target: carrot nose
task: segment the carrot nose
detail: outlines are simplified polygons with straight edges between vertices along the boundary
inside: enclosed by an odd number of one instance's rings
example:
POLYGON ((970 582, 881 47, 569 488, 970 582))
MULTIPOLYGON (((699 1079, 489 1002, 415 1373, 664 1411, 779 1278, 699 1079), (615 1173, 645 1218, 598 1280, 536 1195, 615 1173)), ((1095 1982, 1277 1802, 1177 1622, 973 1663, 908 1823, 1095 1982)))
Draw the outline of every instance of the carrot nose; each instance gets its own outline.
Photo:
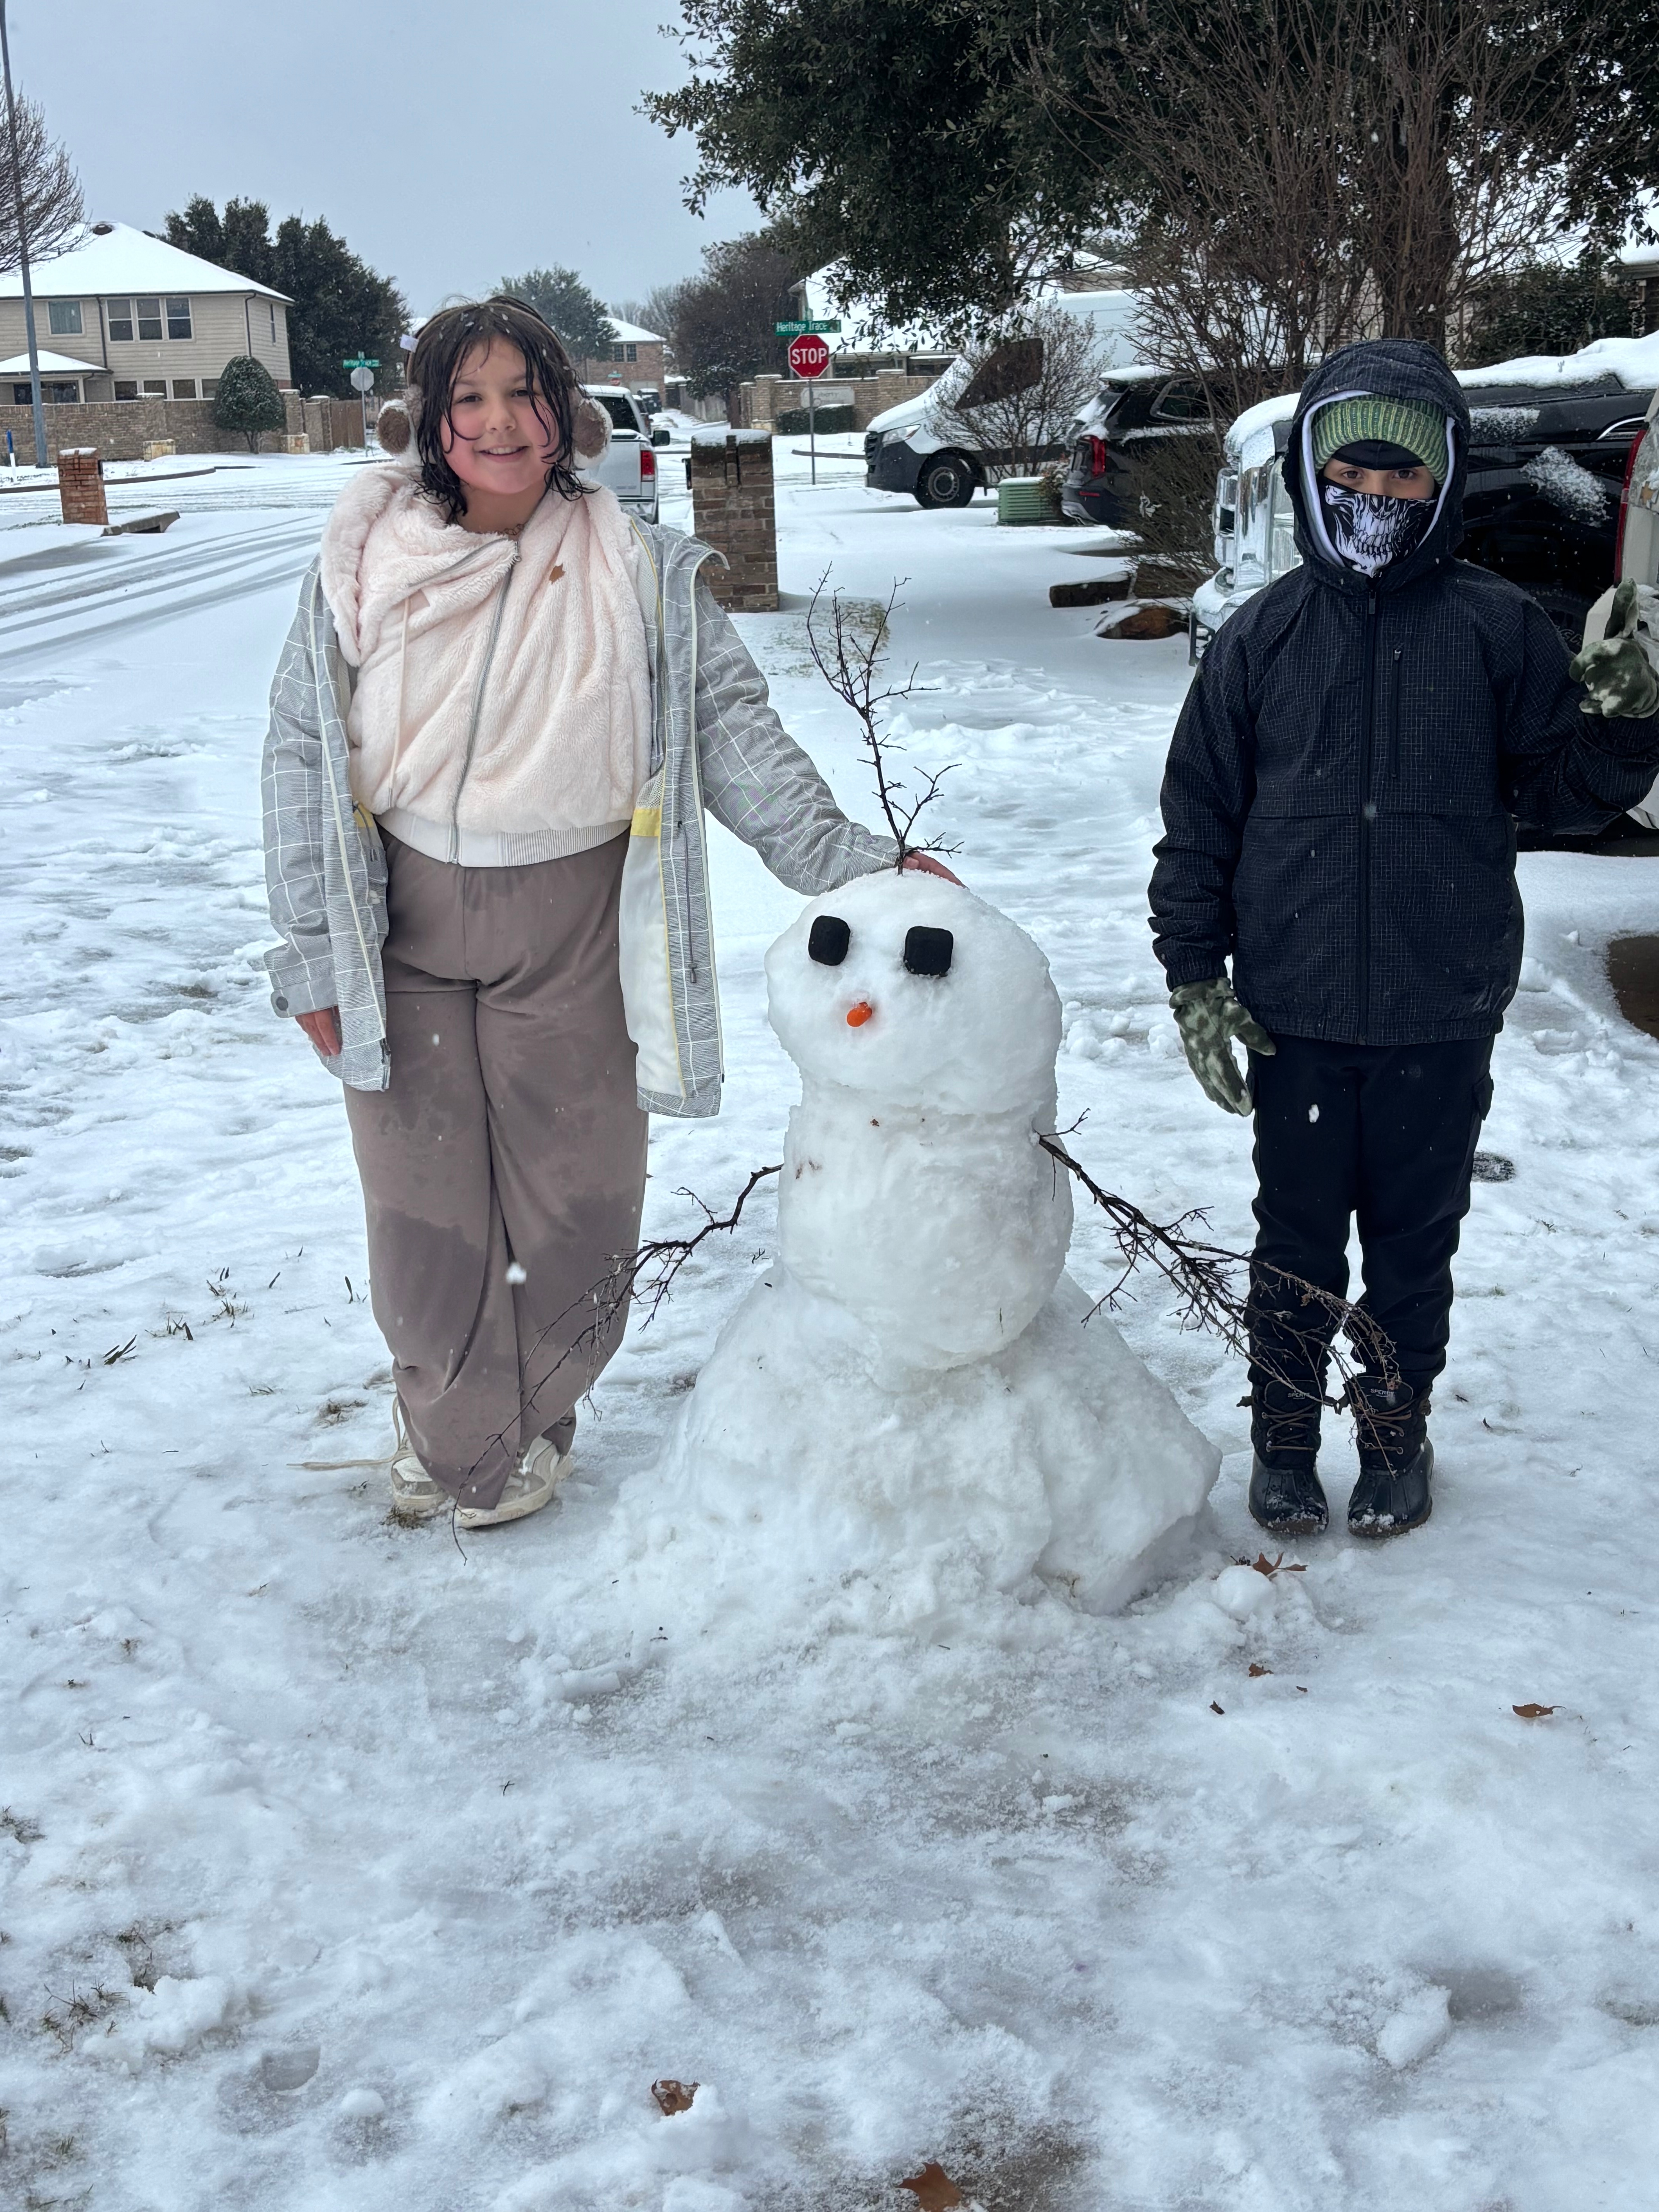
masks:
POLYGON ((848 1024, 855 1028, 862 1026, 871 1019, 875 1010, 868 1002, 861 1000, 852 1006, 845 1016, 848 1024))

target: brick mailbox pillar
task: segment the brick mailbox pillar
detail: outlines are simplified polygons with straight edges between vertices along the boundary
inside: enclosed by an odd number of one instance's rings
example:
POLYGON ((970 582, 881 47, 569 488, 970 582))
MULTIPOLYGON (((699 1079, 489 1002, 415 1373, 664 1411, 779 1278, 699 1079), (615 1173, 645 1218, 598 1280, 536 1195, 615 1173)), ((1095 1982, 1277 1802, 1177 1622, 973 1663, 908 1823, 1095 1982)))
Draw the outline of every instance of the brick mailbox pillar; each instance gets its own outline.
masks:
POLYGON ((65 524, 91 524, 107 527, 108 515, 99 451, 95 448, 60 449, 58 458, 62 519, 65 524))
POLYGON ((693 433, 690 469, 696 534, 726 556, 726 568, 710 562, 702 570, 717 602, 729 611, 775 611, 779 604, 772 445, 769 433, 712 428, 693 433))

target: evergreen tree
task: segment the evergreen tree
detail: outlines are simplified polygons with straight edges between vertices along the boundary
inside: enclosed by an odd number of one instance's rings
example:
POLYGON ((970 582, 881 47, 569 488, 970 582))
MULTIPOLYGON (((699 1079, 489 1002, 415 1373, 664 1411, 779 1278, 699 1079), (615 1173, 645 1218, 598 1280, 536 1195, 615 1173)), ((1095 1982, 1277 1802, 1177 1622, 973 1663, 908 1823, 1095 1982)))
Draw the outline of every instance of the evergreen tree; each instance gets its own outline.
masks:
POLYGON ((252 355, 233 356, 222 369, 213 404, 215 423, 220 428, 245 434, 250 453, 257 453, 261 432, 284 430, 287 420, 281 395, 267 368, 252 355))
POLYGON ((1530 355, 1565 355, 1602 337, 1633 334, 1632 288, 1617 269, 1591 250, 1572 264, 1540 262, 1483 283, 1474 295, 1465 350, 1469 366, 1479 366, 1530 355))
POLYGON ((360 351, 380 361, 376 389, 387 392, 402 380, 398 339, 407 325, 407 307, 394 283, 372 270, 321 218, 307 223, 295 216, 284 219, 271 239, 268 207, 258 200, 228 200, 221 216, 211 199, 198 195, 166 218, 168 242, 283 294, 292 301, 289 321, 291 380, 302 393, 348 397, 351 389, 343 362, 360 351))
POLYGON ((520 276, 501 278, 495 289, 534 308, 559 336, 575 359, 603 359, 617 337, 604 305, 572 269, 556 266, 528 270, 520 276))

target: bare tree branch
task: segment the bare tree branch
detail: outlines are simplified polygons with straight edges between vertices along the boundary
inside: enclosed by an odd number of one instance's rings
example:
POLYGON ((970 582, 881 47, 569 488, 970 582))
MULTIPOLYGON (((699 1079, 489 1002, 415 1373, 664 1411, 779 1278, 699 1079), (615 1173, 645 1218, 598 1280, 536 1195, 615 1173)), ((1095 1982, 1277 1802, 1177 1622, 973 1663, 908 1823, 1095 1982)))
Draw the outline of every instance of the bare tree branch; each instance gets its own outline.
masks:
MULTIPOLYGON (((31 262, 48 260, 85 222, 85 210, 81 185, 62 143, 49 137, 41 107, 20 94, 15 103, 23 209, 31 262)), ((19 267, 18 199, 9 148, 0 117, 0 272, 19 267)))
POLYGON ((1346 1335, 1366 1369, 1393 1386, 1400 1379, 1391 1342, 1366 1310, 1285 1271, 1188 1234, 1192 1224, 1207 1224, 1205 1212, 1196 1208, 1168 1224, 1157 1224, 1136 1205, 1102 1188, 1056 1136, 1040 1135, 1038 1144, 1079 1182, 1109 1219, 1122 1263, 1122 1273, 1090 1310, 1114 1308, 1137 1268, 1150 1265, 1176 1291, 1180 1326, 1209 1332, 1301 1397, 1340 1409, 1348 1395, 1330 1396, 1316 1387, 1328 1352, 1347 1384, 1354 1370, 1334 1341, 1339 1331, 1346 1335), (1294 1344, 1303 1374, 1286 1372, 1267 1335, 1267 1329, 1294 1344), (1284 1303, 1263 1301, 1263 1290, 1280 1292, 1311 1317, 1306 1328, 1288 1321, 1284 1303), (1248 1286, 1237 1287, 1241 1270, 1248 1286))
POLYGON ((862 743, 874 769, 879 804, 897 846, 896 866, 901 870, 913 853, 955 854, 960 847, 940 840, 918 840, 912 833, 921 813, 936 799, 943 777, 951 772, 949 766, 935 773, 922 772, 923 788, 912 805, 906 787, 888 772, 889 756, 905 748, 878 726, 880 710, 892 702, 907 697, 915 686, 915 668, 903 684, 877 690, 879 670, 902 579, 896 581, 874 623, 858 623, 838 590, 830 596, 827 627, 819 612, 830 570, 826 568, 814 590, 807 617, 807 640, 811 659, 830 687, 856 714, 862 726, 862 743))

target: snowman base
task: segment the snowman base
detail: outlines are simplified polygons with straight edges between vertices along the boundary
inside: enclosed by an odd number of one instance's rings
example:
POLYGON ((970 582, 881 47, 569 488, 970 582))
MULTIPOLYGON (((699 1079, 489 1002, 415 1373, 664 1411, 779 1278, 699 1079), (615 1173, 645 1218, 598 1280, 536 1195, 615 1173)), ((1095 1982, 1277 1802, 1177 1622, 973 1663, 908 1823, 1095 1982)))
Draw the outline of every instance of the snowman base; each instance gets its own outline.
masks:
POLYGON ((1115 1329, 1066 1274, 1023 1334, 999 1355, 950 1369, 896 1372, 891 1351, 843 1306, 805 1290, 781 1261, 752 1290, 721 1333, 659 1466, 626 1484, 620 1502, 640 1595, 683 1626, 747 1613, 761 1626, 791 1611, 821 1625, 923 1635, 957 1632, 992 1606, 1055 1599, 1093 1613, 1116 1609, 1175 1566, 1191 1541, 1219 1466, 1219 1455, 1115 1329))

